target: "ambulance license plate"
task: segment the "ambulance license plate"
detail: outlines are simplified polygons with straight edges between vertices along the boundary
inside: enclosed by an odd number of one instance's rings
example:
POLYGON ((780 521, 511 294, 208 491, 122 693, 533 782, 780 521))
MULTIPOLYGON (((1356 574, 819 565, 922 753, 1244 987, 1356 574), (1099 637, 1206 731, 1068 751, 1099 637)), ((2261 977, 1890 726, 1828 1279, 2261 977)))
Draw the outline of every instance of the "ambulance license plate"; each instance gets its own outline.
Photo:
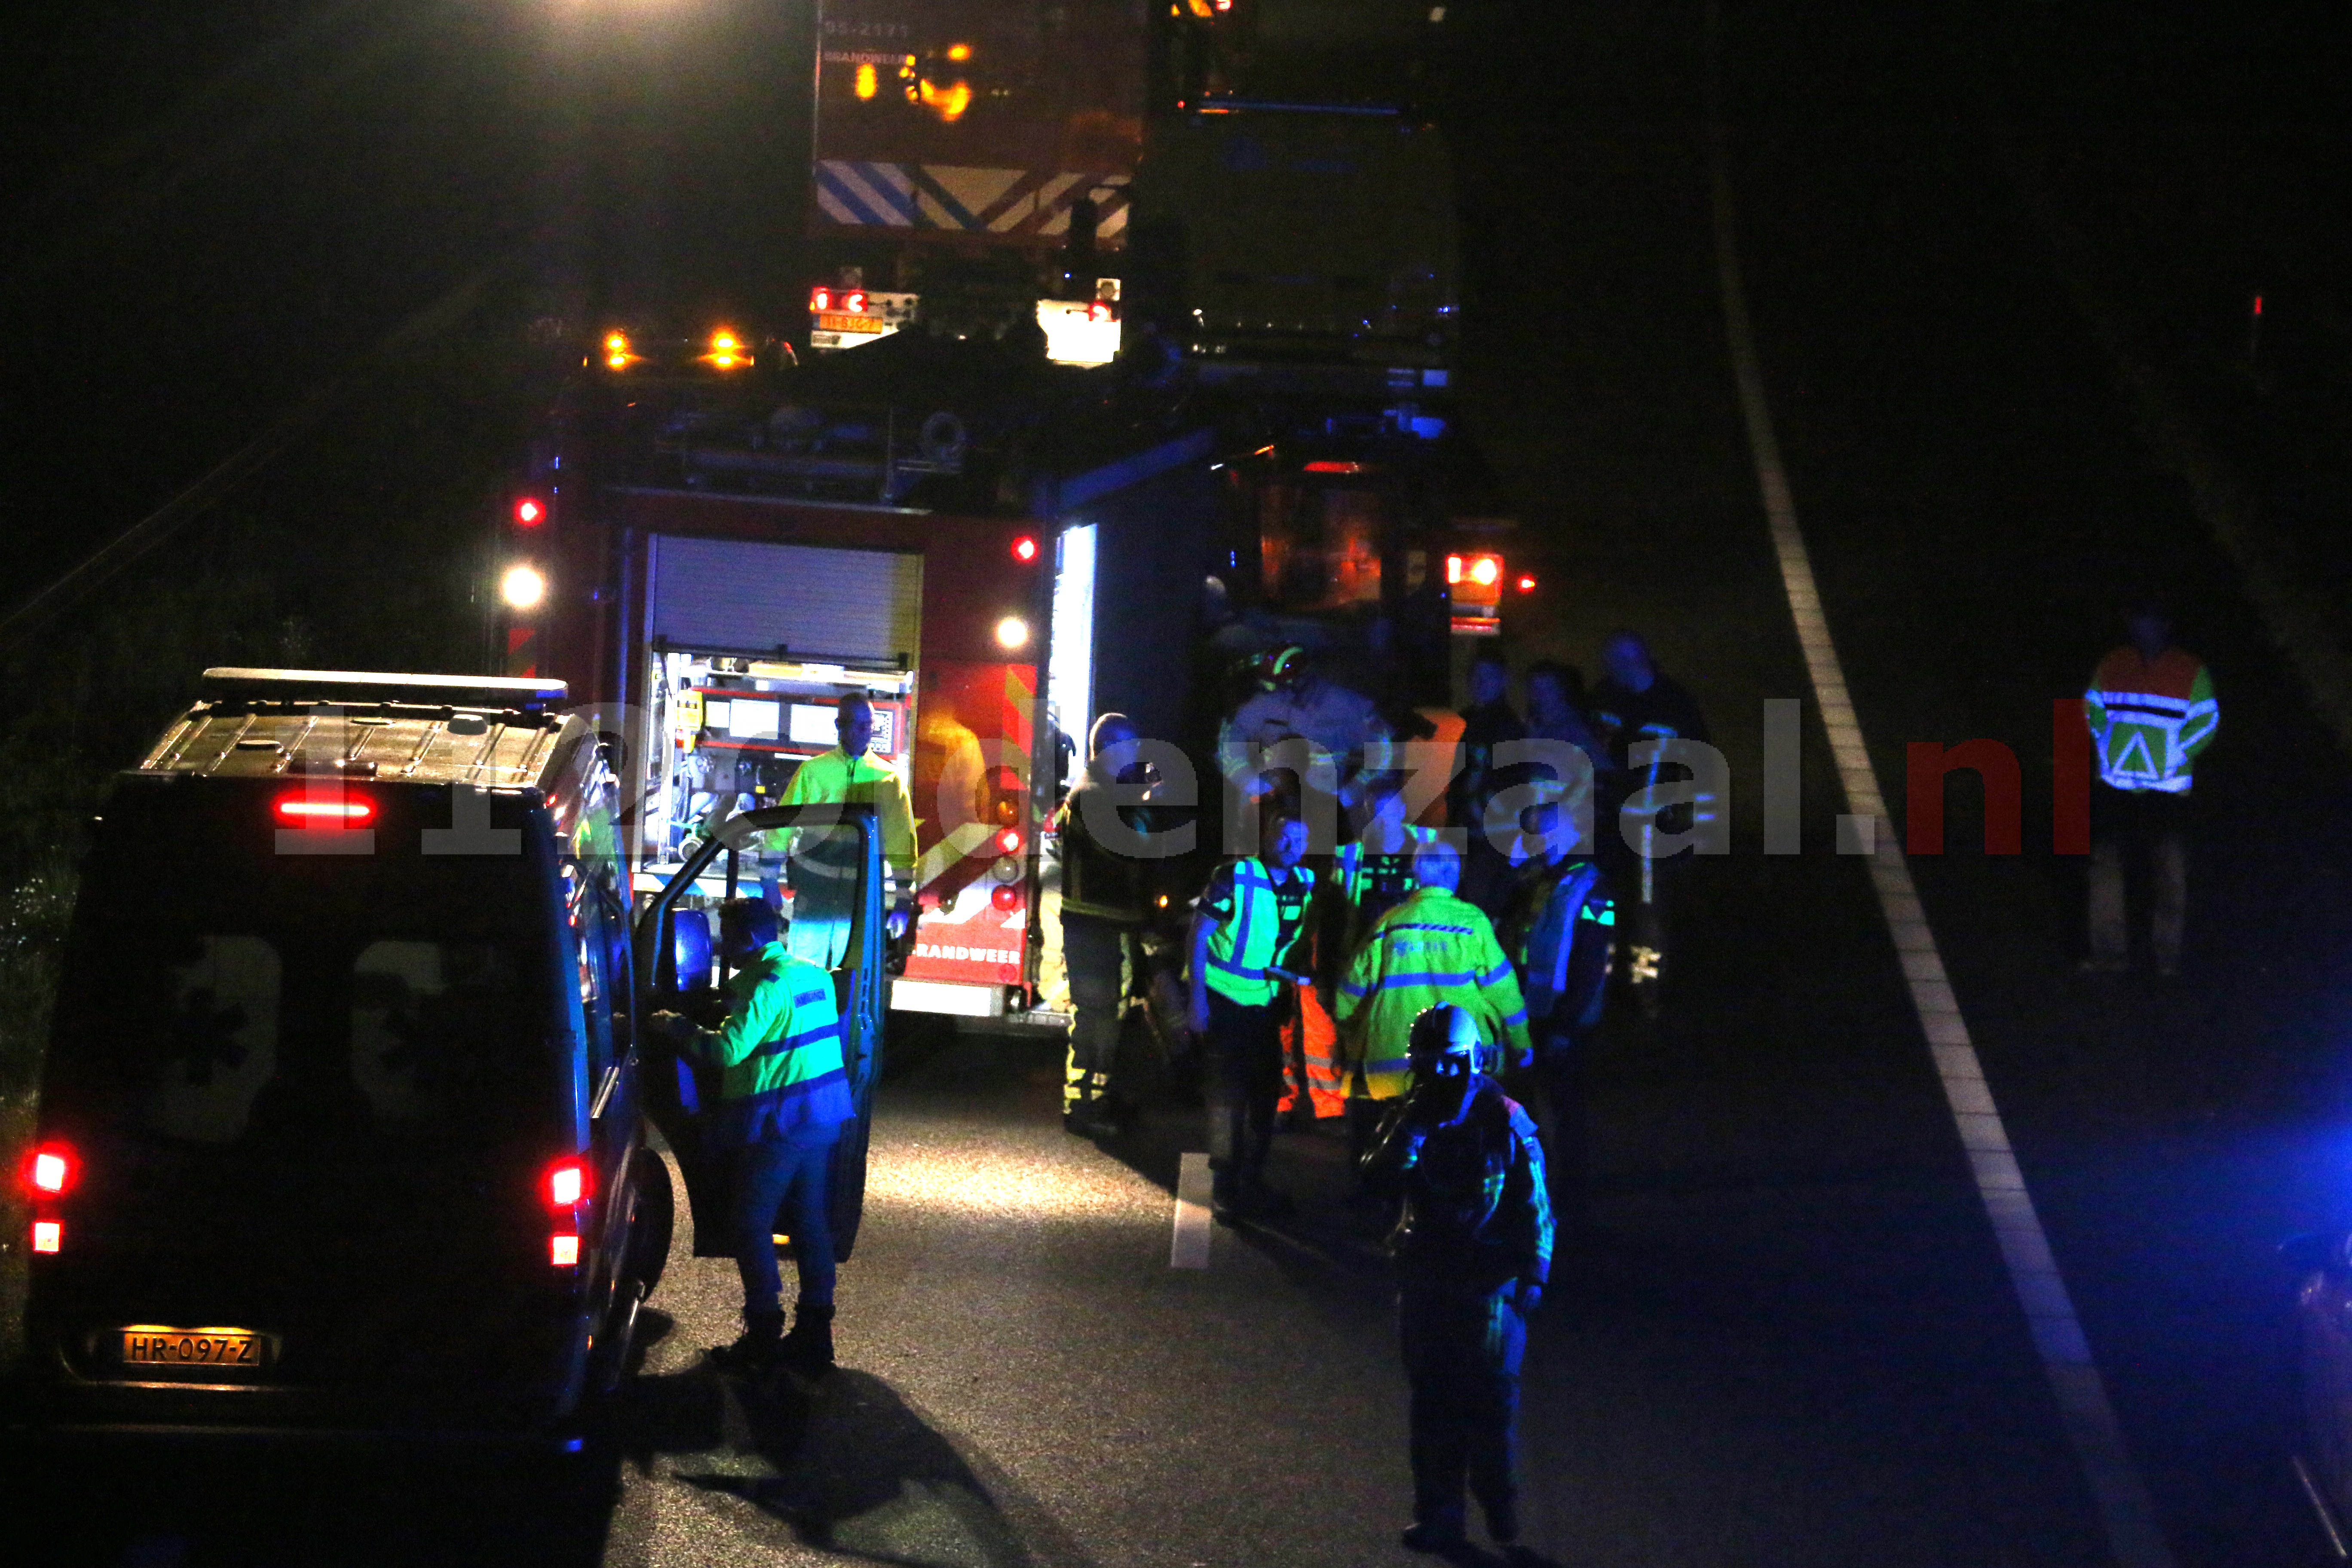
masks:
POLYGON ((232 1329, 185 1330, 142 1326, 121 1331, 122 1362, 129 1366, 203 1367, 257 1372, 266 1363, 268 1337, 252 1331, 232 1329))
POLYGON ((879 335, 887 330, 887 324, 883 319, 833 313, 819 313, 814 323, 817 330, 872 335, 879 335))

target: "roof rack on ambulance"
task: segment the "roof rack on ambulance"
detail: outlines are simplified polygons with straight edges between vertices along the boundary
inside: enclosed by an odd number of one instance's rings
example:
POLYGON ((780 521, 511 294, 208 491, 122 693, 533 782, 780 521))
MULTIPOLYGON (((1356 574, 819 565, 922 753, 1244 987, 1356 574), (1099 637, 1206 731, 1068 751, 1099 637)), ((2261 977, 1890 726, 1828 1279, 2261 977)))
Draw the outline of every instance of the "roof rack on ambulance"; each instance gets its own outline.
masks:
POLYGON ((353 704, 408 704, 499 710, 543 711, 565 705, 568 689, 562 679, 218 667, 205 670, 199 687, 199 699, 213 701, 319 702, 353 704))

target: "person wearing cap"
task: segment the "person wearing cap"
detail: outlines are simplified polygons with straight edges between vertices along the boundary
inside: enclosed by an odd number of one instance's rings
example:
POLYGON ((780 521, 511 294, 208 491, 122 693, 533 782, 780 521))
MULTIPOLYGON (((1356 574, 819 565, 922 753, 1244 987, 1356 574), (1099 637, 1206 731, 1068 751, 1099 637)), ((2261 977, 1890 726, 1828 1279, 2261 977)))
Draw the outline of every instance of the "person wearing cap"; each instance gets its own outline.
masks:
POLYGON ((810 1373, 832 1367, 836 1261, 830 1226, 829 1173, 841 1127, 856 1116, 845 1069, 840 1020, 830 974, 790 953, 778 931, 778 918, 764 900, 745 897, 721 906, 721 938, 735 972, 727 984, 731 1005, 720 1029, 702 1029, 675 1012, 652 1015, 649 1031, 720 1070, 720 1085, 709 1132, 711 1145, 732 1159, 732 1238, 744 1292, 743 1335, 711 1354, 720 1365, 756 1371, 779 1363, 810 1373), (789 1234, 800 1279, 793 1331, 785 1336, 774 1237, 780 1216, 789 1234))
POLYGON ((1407 1548, 1436 1553, 1457 1553, 1465 1546, 1465 1486, 1480 1503, 1491 1540, 1507 1548, 1518 1540, 1516 1419, 1528 1321, 1548 1283, 1553 1239, 1543 1152, 1533 1122, 1483 1068, 1488 1039, 1469 1010, 1443 1003, 1416 1016, 1410 1032, 1411 1087, 1360 1166, 1368 1185, 1400 1201, 1399 1219, 1390 1241, 1400 1289, 1400 1343, 1410 1388, 1410 1452, 1414 1487, 1412 1522, 1402 1537, 1407 1548))
POLYGON ((1061 858, 1061 924, 1073 1015, 1068 1032, 1063 1108, 1066 1131, 1092 1137, 1115 1131, 1117 1055, 1125 1001, 1131 991, 1137 937, 1147 921, 1147 861, 1104 845, 1100 834, 1114 824, 1137 838, 1150 830, 1146 806, 1114 803, 1114 785, 1137 786, 1148 782, 1134 723, 1121 713, 1106 713, 1097 720, 1089 734, 1087 768, 1059 809, 1055 821, 1061 858))
POLYGON ((1403 1096, 1409 1085, 1408 1039, 1414 1020, 1431 1007, 1449 1003, 1463 1006, 1496 1041, 1507 1041, 1512 1066, 1526 1062, 1531 1047, 1528 1016, 1518 983, 1486 916, 1457 896, 1463 858, 1450 844, 1423 845, 1413 859, 1416 890, 1381 917, 1352 960, 1336 997, 1341 1058, 1349 1073, 1349 1130, 1353 1146, 1360 1152, 1379 1116, 1379 1103, 1403 1096))

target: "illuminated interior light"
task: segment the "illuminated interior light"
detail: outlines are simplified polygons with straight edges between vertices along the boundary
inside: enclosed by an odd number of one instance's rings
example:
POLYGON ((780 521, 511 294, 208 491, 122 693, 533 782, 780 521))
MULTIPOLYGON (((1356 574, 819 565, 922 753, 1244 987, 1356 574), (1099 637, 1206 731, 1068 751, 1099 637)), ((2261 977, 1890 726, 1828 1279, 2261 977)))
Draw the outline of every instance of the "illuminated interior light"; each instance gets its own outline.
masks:
POLYGON ((62 1223, 55 1220, 36 1220, 31 1226, 31 1249, 37 1254, 57 1254, 61 1250, 62 1223))
POLYGON ((997 623, 994 629, 995 639, 1000 647, 1009 651, 1024 647, 1029 641, 1030 630, 1026 622, 1018 616, 1006 616, 997 623))
POLYGON ((510 608, 526 611, 537 607, 545 597, 547 585, 544 575, 528 563, 516 563, 507 570, 500 581, 500 596, 510 608))
POLYGON ((551 1236, 550 1251, 551 1264, 558 1268, 572 1268, 578 1265, 580 1258, 580 1237, 576 1235, 558 1234, 551 1236))

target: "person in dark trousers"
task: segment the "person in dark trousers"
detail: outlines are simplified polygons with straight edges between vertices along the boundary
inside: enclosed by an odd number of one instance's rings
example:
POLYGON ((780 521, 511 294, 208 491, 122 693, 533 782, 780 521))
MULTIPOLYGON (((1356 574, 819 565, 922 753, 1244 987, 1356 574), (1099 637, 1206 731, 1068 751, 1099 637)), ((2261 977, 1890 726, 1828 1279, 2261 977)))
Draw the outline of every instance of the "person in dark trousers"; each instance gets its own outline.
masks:
POLYGON ((1285 1080, 1282 1027, 1287 1016, 1286 987, 1313 984, 1291 955, 1306 928, 1315 877, 1303 864, 1308 830, 1297 816, 1277 811, 1267 824, 1262 854, 1232 861, 1216 871, 1200 902, 1192 929, 1189 1026, 1204 1044, 1211 1073, 1210 1118, 1213 1214, 1227 1224, 1247 1215, 1278 1215, 1291 1207, 1287 1196, 1267 1185, 1264 1175, 1285 1080))
POLYGON ((1138 837, 1150 830, 1146 806, 1114 805, 1110 786, 1146 783, 1135 725, 1122 714, 1105 713, 1089 733, 1088 766, 1058 811, 1055 823, 1061 856, 1061 922, 1072 1005, 1063 1103, 1065 1130, 1082 1137, 1112 1133, 1120 1104, 1116 1066, 1121 1023, 1137 957, 1135 944, 1147 919, 1147 861, 1104 846, 1098 834, 1115 825, 1138 837))
POLYGON ((1412 1550, 1451 1554, 1465 1548, 1465 1481, 1481 1504, 1491 1539, 1507 1548, 1519 1537, 1515 1426, 1527 1323, 1548 1281, 1554 1233, 1543 1155, 1533 1121, 1481 1068, 1486 1045, 1469 1012, 1448 1003, 1430 1008, 1414 1022, 1410 1045, 1413 1083, 1362 1164, 1368 1180, 1402 1198, 1401 1216, 1391 1243, 1399 1281, 1402 1352, 1411 1389, 1410 1452, 1414 1481, 1413 1521, 1402 1539, 1412 1550))
POLYGON ((1528 1077, 1541 1096, 1545 1134, 1560 1222, 1573 1231, 1581 1222, 1585 1205, 1587 1131, 1585 1084, 1587 1056, 1603 1014, 1616 935, 1615 906, 1606 876, 1578 842, 1572 816, 1558 801, 1529 805, 1522 814, 1523 840, 1530 848, 1519 868, 1511 908, 1498 933, 1519 974, 1534 1041, 1528 1077))
POLYGON ((1708 741, 1707 730, 1697 704, 1685 689, 1658 668, 1644 638, 1632 630, 1612 633, 1601 647, 1604 678, 1591 693, 1592 726, 1612 763, 1600 792, 1598 848, 1621 894, 1628 917, 1627 952, 1633 993, 1645 1019, 1658 1017, 1669 942, 1670 889, 1690 862, 1688 851, 1664 861, 1654 851, 1658 835, 1687 832, 1696 821, 1695 808, 1681 805, 1643 818, 1637 842, 1629 846, 1620 826, 1623 805, 1637 794, 1686 770, 1661 762, 1635 764, 1632 749, 1648 742, 1708 741))
POLYGON ((2210 673, 2200 658, 2174 645, 2170 616, 2161 601, 2147 600, 2131 607, 2125 616, 2130 640, 2101 659, 2085 691, 2084 710, 2101 775, 2093 802, 2093 854, 2089 882, 2090 952, 2083 966, 2089 972, 2122 972, 2130 953, 2126 888, 2128 862, 2142 862, 2152 884, 2151 943, 2158 973, 2168 979, 2179 970, 2185 927, 2189 808, 2195 763, 2215 736, 2220 712, 2210 673))
POLYGON ((1488 647, 1474 657, 1468 674, 1468 703, 1461 712, 1465 727, 1459 742, 1459 767, 1447 790, 1449 826, 1478 836, 1481 826, 1478 816, 1489 793, 1489 776, 1496 765, 1496 746, 1527 737, 1527 727, 1508 701, 1509 668, 1500 649, 1488 647))
POLYGON ((728 983, 731 1006, 720 1029, 704 1030, 675 1013, 656 1013, 649 1026, 681 1050, 720 1068, 720 1088, 710 1131, 714 1147, 730 1152, 732 1168, 732 1231, 745 1301, 743 1336, 711 1353, 719 1365, 755 1372, 777 1363, 813 1374, 832 1366, 836 1265, 828 1206, 828 1172, 842 1125, 856 1115, 845 1068, 841 1026, 830 973, 787 952, 774 911, 760 898, 731 900, 722 907, 721 939, 735 973, 728 983), (773 1238, 780 1218, 790 1237, 799 1280, 798 1306, 791 1335, 784 1335, 781 1278, 773 1238))

